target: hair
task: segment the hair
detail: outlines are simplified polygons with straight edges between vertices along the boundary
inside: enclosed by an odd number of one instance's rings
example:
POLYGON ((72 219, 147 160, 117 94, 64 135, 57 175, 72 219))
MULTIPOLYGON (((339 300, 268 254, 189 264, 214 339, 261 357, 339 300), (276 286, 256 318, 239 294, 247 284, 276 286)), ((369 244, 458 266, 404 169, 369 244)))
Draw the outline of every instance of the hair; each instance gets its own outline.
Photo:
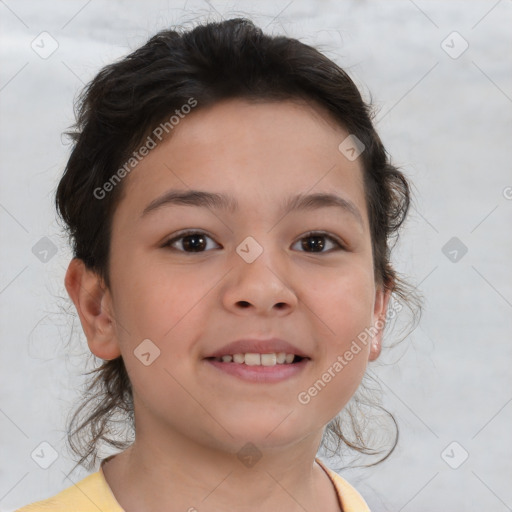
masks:
MULTIPOLYGON (((404 174, 393 165, 372 123, 373 112, 347 73, 318 50, 294 38, 266 35, 248 19, 238 18, 225 21, 200 24, 189 30, 161 30, 137 50, 115 63, 105 66, 83 90, 75 104, 76 123, 66 134, 72 141, 72 151, 56 192, 56 209, 64 223, 74 257, 82 260, 87 268, 95 272, 109 289, 109 254, 113 214, 122 197, 123 182, 118 183, 100 199, 94 191, 102 188, 134 153, 152 131, 194 98, 198 110, 231 98, 256 102, 304 101, 327 112, 335 122, 361 141, 365 147, 361 157, 373 255, 375 282, 391 292, 414 313, 422 301, 414 288, 398 275, 390 263, 391 245, 407 215, 411 198, 410 187, 404 174)), ((119 436, 113 427, 117 417, 134 430, 133 394, 122 356, 102 363, 86 375, 97 374, 89 381, 86 393, 68 424, 67 433, 68 445, 79 458, 78 463, 90 470, 96 463, 100 442, 120 450, 129 447, 131 440, 119 436)), ((322 444, 328 435, 351 449, 364 454, 382 453, 370 448, 363 439, 364 429, 358 423, 356 414, 349 412, 350 420, 343 423, 338 417, 328 424, 322 444), (354 433, 356 439, 349 440, 349 429, 354 433)), ((397 427, 394 444, 380 462, 389 456, 398 442, 397 427)))

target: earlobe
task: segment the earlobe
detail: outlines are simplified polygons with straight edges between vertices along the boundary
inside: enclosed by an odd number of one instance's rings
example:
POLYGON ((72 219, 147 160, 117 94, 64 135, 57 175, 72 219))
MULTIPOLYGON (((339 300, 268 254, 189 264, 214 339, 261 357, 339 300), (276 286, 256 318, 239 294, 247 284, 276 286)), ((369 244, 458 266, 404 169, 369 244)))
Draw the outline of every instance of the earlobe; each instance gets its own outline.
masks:
POLYGON ((110 294, 98 274, 87 268, 82 260, 75 258, 70 261, 65 278, 65 287, 77 310, 91 352, 98 357, 105 360, 115 359, 121 354, 116 336, 111 314, 110 294))
POLYGON ((391 297, 392 290, 380 286, 377 290, 376 294, 374 312, 373 316, 374 320, 373 326, 377 331, 372 339, 369 356, 369 360, 373 361, 377 359, 381 353, 383 333, 385 327, 388 304, 391 297))

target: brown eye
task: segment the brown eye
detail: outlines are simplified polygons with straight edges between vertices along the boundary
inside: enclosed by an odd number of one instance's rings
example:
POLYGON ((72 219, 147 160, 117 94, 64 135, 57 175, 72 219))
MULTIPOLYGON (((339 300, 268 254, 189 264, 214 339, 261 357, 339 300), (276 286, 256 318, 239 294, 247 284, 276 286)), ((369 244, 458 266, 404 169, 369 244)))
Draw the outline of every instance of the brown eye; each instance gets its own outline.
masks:
POLYGON ((202 232, 194 231, 189 231, 180 234, 179 236, 173 238, 164 244, 162 247, 169 247, 178 251, 185 252, 205 252, 208 245, 208 240, 213 240, 211 237, 202 232))
POLYGON ((324 233, 320 232, 311 232, 302 237, 298 242, 301 242, 301 246, 304 252, 320 253, 331 252, 334 250, 343 250, 344 248, 343 244, 333 237, 324 233), (329 250, 325 251, 324 249, 327 247, 329 250))

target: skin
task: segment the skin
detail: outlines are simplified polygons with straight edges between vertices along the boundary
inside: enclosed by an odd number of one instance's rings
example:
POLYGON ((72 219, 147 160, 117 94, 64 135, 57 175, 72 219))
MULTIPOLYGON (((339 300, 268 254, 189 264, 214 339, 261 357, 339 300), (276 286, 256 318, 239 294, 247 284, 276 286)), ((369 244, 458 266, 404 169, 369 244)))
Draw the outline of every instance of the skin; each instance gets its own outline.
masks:
POLYGON ((375 285, 371 244, 360 158, 350 162, 337 148, 348 134, 319 107, 299 102, 251 103, 241 100, 230 100, 191 113, 123 180, 124 195, 114 214, 111 247, 111 289, 107 289, 97 275, 76 259, 71 260, 64 283, 77 309, 91 352, 106 361, 122 355, 134 390, 136 439, 133 445, 103 466, 106 479, 119 503, 128 512, 198 510, 202 512, 225 510, 236 504, 237 511, 340 510, 333 485, 314 459, 327 423, 344 407, 359 386, 368 363, 380 354, 382 330, 305 406, 296 399, 299 392, 307 390, 349 347, 358 334, 385 317, 390 293, 375 285), (249 383, 218 371, 202 359, 232 340, 250 337, 274 337, 287 339, 310 355, 311 360, 300 374, 280 383, 249 383), (227 193, 238 200, 241 209, 235 212, 181 205, 163 206, 141 218, 141 213, 150 202, 169 189, 192 189, 227 193), (329 191, 353 202, 361 214, 362 224, 344 210, 331 207, 279 215, 279 204, 290 195, 329 191), (174 243, 174 248, 161 246, 187 227, 205 232, 209 237, 203 253, 187 252, 182 239, 174 243), (319 230, 340 238, 348 247, 343 251, 327 239, 322 253, 301 244, 305 233, 319 230), (236 247, 249 235, 263 247, 263 253, 250 265, 237 254, 236 247), (147 367, 133 353, 143 339, 151 339, 161 354, 147 367), (236 454, 248 441, 255 445, 263 457, 250 468, 241 463, 236 454))

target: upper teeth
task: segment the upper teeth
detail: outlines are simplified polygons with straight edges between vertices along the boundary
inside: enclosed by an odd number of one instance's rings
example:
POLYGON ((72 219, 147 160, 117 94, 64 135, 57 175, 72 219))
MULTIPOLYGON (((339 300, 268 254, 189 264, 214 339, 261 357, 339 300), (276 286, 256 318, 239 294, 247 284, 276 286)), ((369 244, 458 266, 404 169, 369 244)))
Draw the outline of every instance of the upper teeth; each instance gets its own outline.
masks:
POLYGON ((265 354, 253 353, 239 353, 231 355, 224 355, 224 356, 215 358, 215 360, 225 362, 232 362, 249 365, 250 366, 260 365, 267 366, 272 366, 277 364, 292 363, 295 356, 294 354, 287 354, 283 352, 278 353, 269 353, 265 354))

